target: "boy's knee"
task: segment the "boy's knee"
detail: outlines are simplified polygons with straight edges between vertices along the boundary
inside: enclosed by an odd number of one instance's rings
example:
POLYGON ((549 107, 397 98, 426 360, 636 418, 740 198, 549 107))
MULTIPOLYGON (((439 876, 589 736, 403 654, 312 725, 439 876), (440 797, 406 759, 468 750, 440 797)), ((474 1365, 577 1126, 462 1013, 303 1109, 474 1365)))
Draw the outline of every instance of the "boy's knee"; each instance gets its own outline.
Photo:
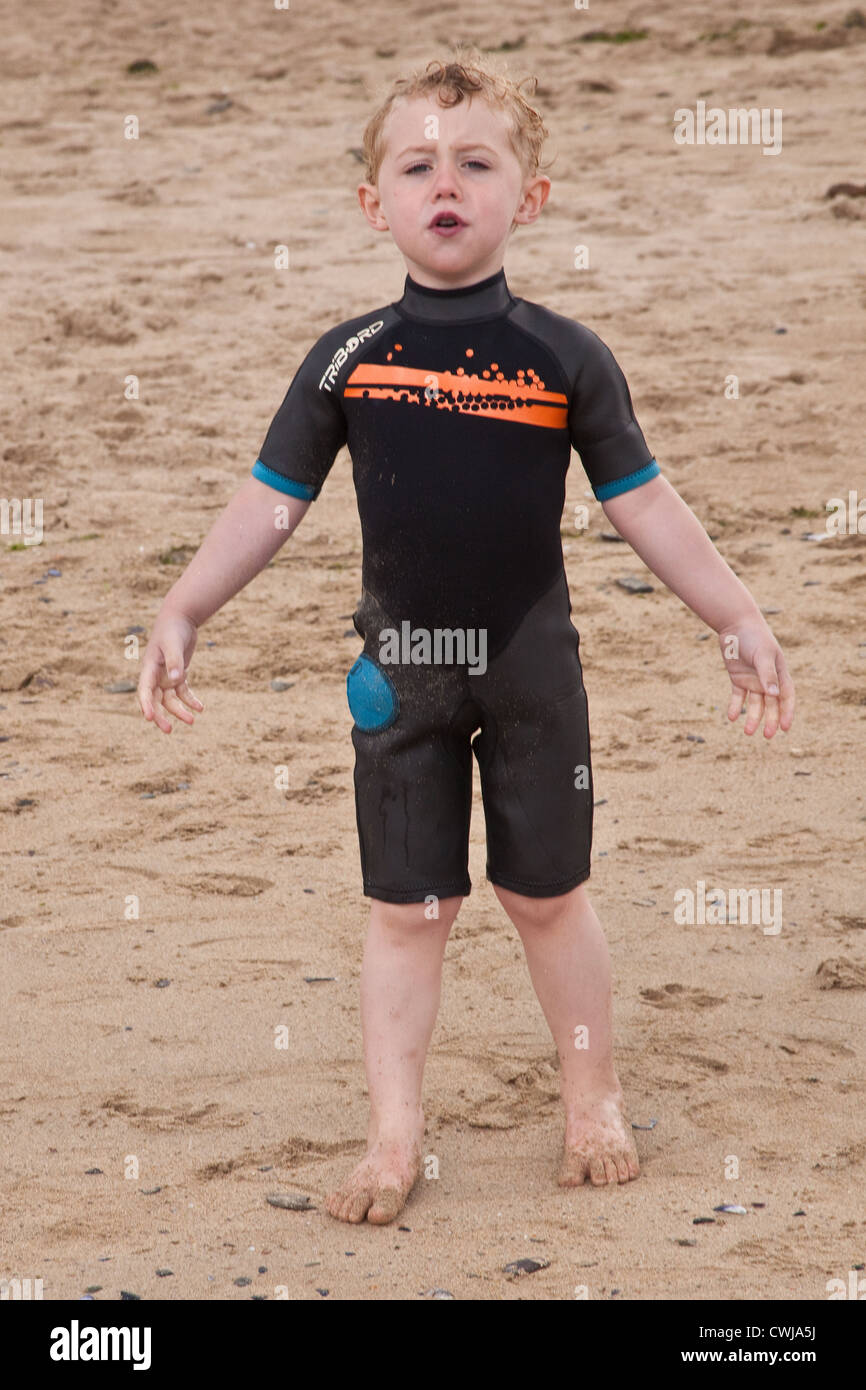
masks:
POLYGON ((549 926, 574 909, 588 907, 588 899, 583 884, 562 895, 543 897, 534 897, 517 893, 493 883, 494 892, 517 929, 549 926))
POLYGON ((463 900, 463 896, 456 896, 438 899, 431 895, 431 901, 397 904, 374 898, 371 908, 371 912, 383 926, 398 929, 418 927, 428 927, 433 924, 445 922, 450 925, 455 919, 463 900))

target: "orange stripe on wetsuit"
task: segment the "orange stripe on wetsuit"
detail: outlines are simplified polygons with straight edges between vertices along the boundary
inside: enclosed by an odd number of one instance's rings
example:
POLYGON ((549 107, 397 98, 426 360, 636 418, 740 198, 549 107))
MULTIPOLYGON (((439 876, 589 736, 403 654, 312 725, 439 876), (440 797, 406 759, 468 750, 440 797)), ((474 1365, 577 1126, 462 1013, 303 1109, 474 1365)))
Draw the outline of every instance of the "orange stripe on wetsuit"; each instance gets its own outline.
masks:
POLYGON ((346 397, 404 401, 420 404, 424 401, 441 409, 488 416, 555 429, 567 428, 567 397, 562 393, 542 390, 529 381, 487 379, 473 374, 377 364, 359 363, 348 377, 344 392, 346 397), (413 388, 423 395, 410 394, 413 388))

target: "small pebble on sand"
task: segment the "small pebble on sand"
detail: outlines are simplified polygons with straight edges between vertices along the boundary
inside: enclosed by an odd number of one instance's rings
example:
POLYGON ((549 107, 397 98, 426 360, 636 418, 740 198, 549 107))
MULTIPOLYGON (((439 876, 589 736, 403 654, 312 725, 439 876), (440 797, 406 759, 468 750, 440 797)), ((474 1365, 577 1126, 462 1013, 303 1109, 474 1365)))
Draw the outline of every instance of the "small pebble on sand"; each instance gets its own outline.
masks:
POLYGON ((638 576, 626 576, 616 580, 615 584, 629 592, 636 593, 646 593, 653 592, 653 586, 638 576))
POLYGON ((523 1258, 508 1264, 504 1267, 504 1273, 519 1276, 532 1273, 542 1269, 547 1268, 550 1264, 550 1260, 544 1260, 540 1261, 528 1258, 523 1258))
POLYGON ((306 1195, 296 1194, 270 1193, 266 1197, 267 1202, 274 1207, 290 1210, 300 1211, 315 1210, 310 1198, 306 1195))

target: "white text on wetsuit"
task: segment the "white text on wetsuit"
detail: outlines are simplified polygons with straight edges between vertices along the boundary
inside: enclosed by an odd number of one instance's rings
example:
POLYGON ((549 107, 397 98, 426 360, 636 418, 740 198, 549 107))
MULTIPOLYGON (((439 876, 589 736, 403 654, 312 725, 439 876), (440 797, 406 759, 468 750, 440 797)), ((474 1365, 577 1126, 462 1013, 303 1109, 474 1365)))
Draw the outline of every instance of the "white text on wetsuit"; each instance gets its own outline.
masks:
POLYGON ((350 353, 354 352, 362 341, 370 337, 383 326, 384 321, 380 320, 372 323, 359 330, 358 334, 350 337, 345 344, 336 352, 319 383, 319 389, 332 390, 332 384, 342 366, 346 361, 350 353))

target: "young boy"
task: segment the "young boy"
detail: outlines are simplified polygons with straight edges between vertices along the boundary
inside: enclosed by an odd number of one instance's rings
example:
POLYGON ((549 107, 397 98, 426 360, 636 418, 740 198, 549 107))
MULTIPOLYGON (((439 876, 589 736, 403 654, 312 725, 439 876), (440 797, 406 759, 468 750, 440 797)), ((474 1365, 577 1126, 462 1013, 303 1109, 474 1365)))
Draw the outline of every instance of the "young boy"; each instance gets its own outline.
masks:
POLYGON ((363 537, 362 595, 354 620, 365 649, 348 674, 363 889, 372 902, 361 980, 362 1027, 371 1111, 367 1154, 326 1203, 334 1218, 383 1224, 397 1217, 419 1173, 424 1129, 421 1076, 438 1009, 444 945, 466 893, 473 752, 479 764, 487 837, 487 875, 524 944, 531 978, 558 1048, 566 1123, 561 1185, 623 1183, 638 1176, 638 1160, 612 1057, 610 965, 606 942, 584 886, 590 872, 593 798, 587 706, 559 534, 570 449, 574 446, 607 517, 645 562, 718 635, 732 688, 727 717, 736 719, 746 699, 746 734, 791 727, 795 694, 782 652, 749 592, 721 558, 692 512, 661 474, 636 421, 626 381, 608 348, 583 325, 510 293, 502 266, 510 231, 537 219, 552 186, 537 170, 545 125, 514 84, 475 63, 436 63, 396 85, 365 131, 366 180, 357 191, 370 227, 391 233, 408 269, 402 297, 324 332, 302 363, 268 431, 251 479, 239 490, 162 606, 144 657, 139 692, 142 714, 168 734, 171 713, 188 724, 203 706, 185 681, 199 626, 267 564, 305 514, 344 442, 351 452, 363 537), (274 507, 288 507, 288 528, 277 529, 274 507))

